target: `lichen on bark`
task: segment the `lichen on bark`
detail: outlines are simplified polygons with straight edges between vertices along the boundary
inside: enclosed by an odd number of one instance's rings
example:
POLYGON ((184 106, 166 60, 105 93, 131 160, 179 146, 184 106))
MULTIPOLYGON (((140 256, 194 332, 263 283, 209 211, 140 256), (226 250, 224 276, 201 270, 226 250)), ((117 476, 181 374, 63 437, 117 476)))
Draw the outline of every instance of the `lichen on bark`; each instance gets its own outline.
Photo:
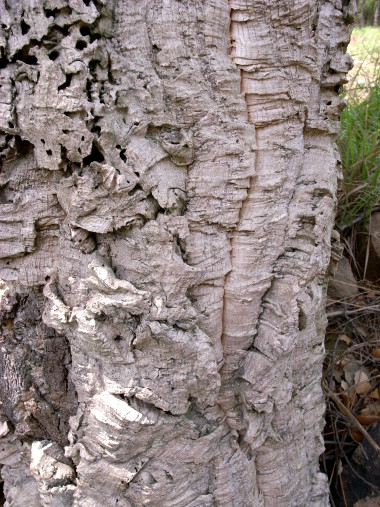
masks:
POLYGON ((330 260, 339 158, 335 145, 341 103, 338 94, 351 60, 345 55, 355 8, 354 1, 172 0, 43 0, 0 1, 1 24, 0 115, 2 169, 0 175, 0 275, 2 279, 1 414, 1 462, 7 506, 54 505, 195 506, 328 505, 327 480, 318 470, 324 402, 319 384, 323 354, 325 279, 330 260))

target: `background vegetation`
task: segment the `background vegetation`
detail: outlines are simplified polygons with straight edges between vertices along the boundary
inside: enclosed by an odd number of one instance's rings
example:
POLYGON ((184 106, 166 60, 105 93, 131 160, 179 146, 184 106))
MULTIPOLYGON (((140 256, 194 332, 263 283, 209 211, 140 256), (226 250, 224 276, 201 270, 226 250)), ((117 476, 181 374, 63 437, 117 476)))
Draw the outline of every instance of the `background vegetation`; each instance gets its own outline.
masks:
POLYGON ((367 25, 378 26, 379 21, 380 7, 380 0, 358 0, 358 25, 362 28, 367 25))
POLYGON ((363 497, 378 496, 378 503, 357 505, 380 505, 380 292, 380 258, 373 254, 372 240, 376 234, 380 237, 380 230, 375 230, 375 226, 380 229, 380 112, 380 28, 376 26, 364 26, 370 23, 378 24, 380 0, 359 0, 358 24, 364 28, 355 28, 348 50, 355 62, 344 95, 348 105, 342 114, 341 125, 342 129, 339 141, 342 161, 342 182, 338 200, 336 227, 339 232, 348 270, 352 269, 351 281, 345 281, 345 295, 331 297, 327 304, 327 314, 329 321, 326 336, 327 353, 324 369, 323 387, 327 398, 325 441, 326 450, 322 460, 322 467, 329 475, 331 505, 351 507, 363 497))
POLYGON ((380 27, 367 27, 363 29, 355 29, 349 49, 355 63, 354 67, 350 74, 350 81, 346 89, 345 94, 348 104, 342 115, 341 123, 342 133, 339 141, 343 167, 343 184, 341 189, 337 219, 338 227, 342 232, 349 230, 359 218, 365 222, 378 203, 380 195, 380 187, 378 183, 380 168, 380 140, 379 136, 380 114, 380 27))

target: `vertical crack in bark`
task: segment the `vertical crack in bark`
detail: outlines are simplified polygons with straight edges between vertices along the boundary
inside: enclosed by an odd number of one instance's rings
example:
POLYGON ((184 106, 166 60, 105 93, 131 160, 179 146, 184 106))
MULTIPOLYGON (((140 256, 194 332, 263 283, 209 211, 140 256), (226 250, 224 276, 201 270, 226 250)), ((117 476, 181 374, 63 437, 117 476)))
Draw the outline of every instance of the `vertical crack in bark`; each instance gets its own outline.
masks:
POLYGON ((328 264, 325 254, 330 251, 330 237, 334 215, 334 201, 316 198, 320 188, 336 188, 334 135, 336 131, 339 100, 335 94, 335 107, 327 114, 322 105, 324 97, 334 94, 332 79, 319 71, 331 60, 331 66, 339 68, 341 73, 337 80, 341 82, 347 69, 339 42, 349 37, 351 27, 338 24, 341 13, 330 3, 293 2, 286 6, 263 5, 261 1, 245 2, 230 0, 231 15, 230 32, 231 56, 240 71, 249 120, 256 129, 256 170, 231 239, 231 270, 225 280, 223 340, 225 359, 222 375, 224 389, 221 399, 231 425, 236 428, 257 456, 258 485, 267 501, 277 501, 279 495, 270 478, 274 474, 281 483, 281 501, 294 501, 295 477, 310 488, 302 492, 296 502, 327 502, 327 480, 317 471, 318 455, 323 449, 314 439, 320 438, 323 404, 319 381, 322 363, 321 347, 314 346, 323 342, 323 324, 320 315, 324 301, 322 283, 328 264), (314 418, 304 425, 301 414, 311 409, 299 406, 308 392, 309 406, 319 407, 314 418), (297 455, 298 464, 282 465, 280 456, 288 456, 297 455), (265 414, 260 431, 252 436, 251 427, 259 424, 260 412, 265 414), (293 442, 299 432, 303 437, 303 445, 296 450, 293 442), (307 353, 311 354, 306 365, 299 362, 307 353), (302 32, 293 31, 294 27, 302 23, 302 32), (295 474, 290 471, 298 469, 301 462, 302 473, 295 474), (257 379, 265 375, 262 387, 257 379), (303 315, 301 327, 298 319, 303 315))

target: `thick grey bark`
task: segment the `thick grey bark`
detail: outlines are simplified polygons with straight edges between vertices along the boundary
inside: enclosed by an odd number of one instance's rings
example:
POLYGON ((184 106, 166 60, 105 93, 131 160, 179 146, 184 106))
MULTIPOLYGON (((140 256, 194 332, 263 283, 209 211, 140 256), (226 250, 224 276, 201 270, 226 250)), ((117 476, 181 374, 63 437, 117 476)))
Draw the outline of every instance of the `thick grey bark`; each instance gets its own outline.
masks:
POLYGON ((2 171, 0 176, 2 311, 1 371, 2 415, 0 460, 8 505, 173 506, 328 505, 327 480, 318 470, 324 405, 320 382, 323 354, 325 279, 331 258, 338 156, 334 140, 339 128, 339 88, 351 63, 345 52, 356 7, 354 1, 328 0, 185 0, 44 0, 0 1, 1 26, 0 113, 2 171))

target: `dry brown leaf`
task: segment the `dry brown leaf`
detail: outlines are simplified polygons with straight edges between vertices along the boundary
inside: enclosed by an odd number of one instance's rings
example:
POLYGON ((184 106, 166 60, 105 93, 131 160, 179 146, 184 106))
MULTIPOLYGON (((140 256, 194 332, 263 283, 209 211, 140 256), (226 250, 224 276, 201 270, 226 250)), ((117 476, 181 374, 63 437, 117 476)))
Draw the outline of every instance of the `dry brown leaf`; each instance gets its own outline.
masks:
POLYGON ((357 420, 363 425, 369 425, 374 423, 380 420, 380 402, 376 402, 362 409, 358 415, 356 415, 357 420))
POLYGON ((343 374, 343 371, 340 369, 333 367, 332 373, 333 377, 337 383, 341 383, 343 374))
POLYGON ((350 337, 344 334, 340 336, 340 341, 342 341, 346 343, 348 345, 350 345, 352 340, 351 339, 350 337))
POLYGON ((379 388, 374 389, 371 393, 370 392, 368 396, 371 398, 378 400, 380 399, 379 390, 379 388))
POLYGON ((361 367, 362 366, 360 362, 356 360, 351 360, 343 367, 345 374, 345 378, 349 385, 354 385, 355 383, 354 377, 357 372, 360 371, 361 367))
POLYGON ((373 349, 371 353, 372 357, 376 358, 380 358, 380 348, 376 348, 374 349, 373 349))
POLYGON ((357 396, 356 391, 354 386, 351 386, 348 391, 348 394, 350 402, 350 407, 354 406, 357 401, 357 396))
MULTIPOLYGON (((356 330, 361 334, 363 338, 367 337, 367 333, 366 329, 359 325, 355 325, 356 330)), ((364 299, 363 297, 363 301, 364 303, 364 299)), ((365 307, 365 304, 364 305, 365 307)))
POLYGON ((380 417, 380 402, 375 402, 370 405, 369 405, 360 411, 360 414, 365 415, 371 415, 380 417))
POLYGON ((342 380, 342 385, 343 383, 347 385, 347 389, 344 391, 339 390, 341 389, 337 389, 340 391, 339 394, 341 397, 343 403, 349 410, 353 406, 356 401, 357 396, 356 395, 355 388, 353 387, 348 387, 348 384, 343 381, 342 380))
POLYGON ((368 391, 371 387, 371 384, 369 380, 369 376, 365 370, 364 372, 364 368, 357 371, 354 376, 355 385, 355 389, 357 394, 363 394, 368 391))
POLYGON ((348 397, 346 393, 345 392, 341 392, 343 393, 340 393, 341 398, 344 405, 348 408, 350 407, 350 402, 348 397))
POLYGON ((361 395, 367 392, 371 387, 371 384, 372 383, 363 381, 359 383, 355 388, 358 395, 361 395))
POLYGON ((372 424, 380 420, 380 416, 370 415, 363 415, 359 414, 355 416, 358 421, 364 426, 372 424))
POLYGON ((358 431, 352 428, 351 433, 353 437, 356 441, 361 442, 363 440, 364 436, 358 431))

